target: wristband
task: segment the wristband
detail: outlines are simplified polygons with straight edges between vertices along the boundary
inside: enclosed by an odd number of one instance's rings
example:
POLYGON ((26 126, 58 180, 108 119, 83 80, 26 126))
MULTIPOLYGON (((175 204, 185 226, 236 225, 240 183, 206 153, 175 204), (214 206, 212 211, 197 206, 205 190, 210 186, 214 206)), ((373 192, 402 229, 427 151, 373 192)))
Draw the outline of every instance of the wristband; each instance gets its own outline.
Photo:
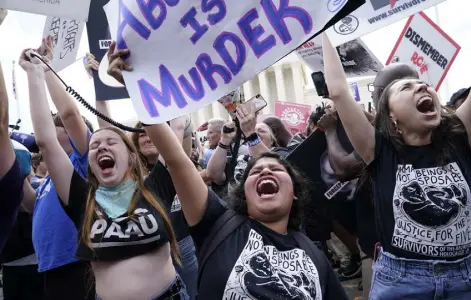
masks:
POLYGON ((226 145, 220 142, 218 143, 218 147, 219 147, 225 150, 229 150, 230 146, 229 148, 229 145, 226 145))
POLYGON ((262 141, 258 135, 257 136, 255 140, 249 140, 248 139, 247 144, 249 147, 253 147, 261 143, 262 141))
POLYGON ((245 141, 248 142, 257 140, 260 137, 256 134, 258 133, 253 132, 255 133, 250 134, 249 136, 245 137, 245 141))

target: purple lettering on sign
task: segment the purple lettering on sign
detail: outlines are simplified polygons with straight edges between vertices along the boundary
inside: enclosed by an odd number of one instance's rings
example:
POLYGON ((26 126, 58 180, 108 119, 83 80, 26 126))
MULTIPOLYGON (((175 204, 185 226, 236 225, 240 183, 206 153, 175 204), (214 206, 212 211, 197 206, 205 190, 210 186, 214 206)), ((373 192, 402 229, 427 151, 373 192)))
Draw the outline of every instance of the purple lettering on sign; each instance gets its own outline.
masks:
POLYGON ((214 25, 218 23, 226 16, 227 10, 224 0, 202 0, 201 8, 204 13, 211 11, 213 8, 217 8, 219 12, 209 14, 208 18, 207 19, 210 24, 210 25, 214 25))
POLYGON ((236 34, 228 32, 222 32, 214 41, 213 48, 217 51, 221 58, 224 62, 231 72, 234 77, 239 73, 243 66, 246 60, 246 48, 243 41, 239 38, 236 34), (226 42, 231 42, 235 46, 236 52, 236 56, 235 61, 227 49, 226 42))
POLYGON ((180 23, 181 25, 186 28, 188 24, 195 32, 191 37, 190 39, 193 44, 197 44, 196 43, 208 30, 208 26, 206 25, 201 25, 196 19, 197 12, 195 7, 193 7, 181 18, 180 23))
POLYGON ((292 39, 291 35, 288 29, 284 19, 287 18, 291 18, 295 19, 300 23, 303 28, 305 34, 309 34, 313 28, 312 18, 308 12, 302 8, 294 6, 289 6, 289 0, 280 0, 280 6, 277 10, 272 0, 261 0, 261 4, 269 21, 276 32, 284 44, 288 44, 292 39))
POLYGON ((167 15, 167 11, 166 4, 160 0, 147 1, 145 0, 136 0, 137 3, 140 9, 142 14, 145 18, 153 30, 157 30, 162 24, 164 22, 167 15), (154 10, 158 7, 159 9, 159 14, 155 17, 154 10))
POLYGON ((179 81, 181 86, 187 95, 193 99, 194 101, 198 101, 202 99, 204 97, 205 93, 201 77, 199 73, 195 67, 192 67, 189 72, 191 78, 193 82, 193 87, 190 83, 182 74, 178 79, 179 81))
POLYGON ((348 0, 329 0, 327 4, 327 7, 329 11, 333 13, 339 11, 348 0))
POLYGON ((352 91, 353 95, 355 101, 358 102, 361 100, 360 97, 359 89, 358 86, 357 82, 353 82, 355 83, 350 83, 350 87, 352 91))
POLYGON ((213 76, 215 73, 219 74, 224 81, 225 84, 228 84, 232 79, 231 73, 223 66, 218 64, 213 63, 210 56, 205 53, 199 55, 196 61, 196 65, 199 71, 208 84, 213 91, 219 86, 213 76))
POLYGON ((165 2, 166 2, 168 6, 173 7, 177 5, 178 5, 180 0, 165 0, 165 2))
POLYGON ((123 32, 127 25, 128 25, 137 33, 144 39, 146 40, 151 36, 151 31, 134 16, 124 4, 122 0, 120 0, 119 5, 119 23, 117 35, 117 49, 129 49, 123 37, 123 32))
POLYGON ((254 27, 252 27, 251 23, 258 19, 259 15, 256 9, 252 9, 246 13, 237 23, 244 37, 251 47, 256 57, 259 58, 265 53, 276 45, 276 40, 273 35, 269 35, 265 40, 259 41, 259 39, 265 32, 264 28, 259 24, 254 27))
POLYGON ((146 109, 151 117, 156 117, 160 116, 160 115, 156 106, 156 102, 165 107, 171 106, 172 97, 179 108, 183 108, 187 106, 187 103, 179 87, 177 82, 168 69, 164 65, 160 65, 159 69, 159 73, 161 84, 161 92, 155 87, 144 79, 140 79, 137 83, 139 87, 141 98, 146 109))

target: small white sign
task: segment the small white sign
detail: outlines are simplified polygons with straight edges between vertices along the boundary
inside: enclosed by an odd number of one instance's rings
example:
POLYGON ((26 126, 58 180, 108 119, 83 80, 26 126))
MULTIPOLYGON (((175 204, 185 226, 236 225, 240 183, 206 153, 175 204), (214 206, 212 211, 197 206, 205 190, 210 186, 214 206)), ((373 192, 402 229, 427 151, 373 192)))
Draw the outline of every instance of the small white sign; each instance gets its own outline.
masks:
POLYGON ((83 21, 87 21, 88 17, 91 0, 0 0, 0 7, 16 11, 19 11, 37 14, 49 16, 55 16, 83 21))
POLYGON ((119 49, 129 48, 130 52, 129 62, 135 71, 123 73, 126 85, 138 115, 143 122, 149 124, 160 123, 197 110, 218 99, 239 87, 245 82, 286 55, 320 31, 348 1, 301 0, 279 1, 270 0, 264 1, 243 0, 233 1, 196 1, 192 0, 180 1, 175 0, 159 1, 158 5, 154 1, 112 0, 105 7, 112 37, 117 43, 119 49))
POLYGON ((43 35, 45 37, 50 35, 54 37, 55 46, 54 49, 54 57, 52 65, 56 72, 63 70, 76 61, 77 54, 79 47, 85 23, 80 21, 66 19, 59 17, 47 17, 43 35))
MULTIPOLYGON (((389 25, 416 13, 438 4, 446 0, 367 0, 365 4, 343 19, 338 22, 327 31, 330 41, 334 46, 338 46, 389 25)), ((327 0, 330 2, 340 1, 338 0, 327 0)))
POLYGON ((441 84, 459 52, 461 47, 428 17, 422 12, 410 17, 405 26, 399 38, 386 63, 387 65, 391 63, 400 62, 412 64, 417 70, 422 80, 430 84, 435 90, 439 89, 441 84))
POLYGON ((341 191, 343 187, 344 187, 350 183, 349 181, 345 182, 341 182, 339 181, 333 185, 330 189, 325 192, 324 196, 329 200, 331 199, 341 191))
MULTIPOLYGON (((355 39, 337 47, 337 51, 341 60, 345 73, 348 78, 367 76, 375 76, 383 68, 382 64, 361 39, 355 39)), ((295 51, 298 56, 309 68, 313 72, 324 72, 324 66, 322 46, 322 40, 319 36, 305 43, 295 51)))

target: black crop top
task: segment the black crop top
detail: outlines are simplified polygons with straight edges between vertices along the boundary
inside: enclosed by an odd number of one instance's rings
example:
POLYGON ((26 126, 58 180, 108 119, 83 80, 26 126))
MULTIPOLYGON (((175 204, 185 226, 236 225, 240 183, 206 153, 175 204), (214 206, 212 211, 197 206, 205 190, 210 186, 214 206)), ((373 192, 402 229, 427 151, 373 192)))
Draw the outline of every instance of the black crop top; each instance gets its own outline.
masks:
MULTIPOLYGON (((79 238, 79 244, 77 248, 76 255, 79 259, 86 260, 119 260, 141 255, 149 252, 155 250, 169 241, 169 236, 162 217, 151 205, 146 202, 140 193, 133 216, 128 216, 127 212, 117 218, 113 219, 107 216, 106 213, 97 206, 90 230, 91 248, 86 245, 79 238)), ((71 182, 69 201, 66 211, 81 233, 84 216, 86 203, 89 187, 87 183, 78 173, 74 171, 71 182)), ((153 169, 146 180, 154 180, 155 173, 153 169)))

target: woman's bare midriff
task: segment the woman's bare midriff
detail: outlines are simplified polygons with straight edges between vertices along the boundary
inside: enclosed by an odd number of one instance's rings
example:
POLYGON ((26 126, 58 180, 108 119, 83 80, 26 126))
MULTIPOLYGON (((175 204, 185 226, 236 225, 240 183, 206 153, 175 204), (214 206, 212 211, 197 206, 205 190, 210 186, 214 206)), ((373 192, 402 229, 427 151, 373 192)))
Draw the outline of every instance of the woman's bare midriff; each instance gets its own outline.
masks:
POLYGON ((98 296, 104 300, 147 300, 160 294, 171 284, 176 275, 175 269, 170 254, 170 245, 167 243, 155 251, 142 255, 124 260, 112 262, 96 261, 91 262, 96 281, 96 291, 98 296))

